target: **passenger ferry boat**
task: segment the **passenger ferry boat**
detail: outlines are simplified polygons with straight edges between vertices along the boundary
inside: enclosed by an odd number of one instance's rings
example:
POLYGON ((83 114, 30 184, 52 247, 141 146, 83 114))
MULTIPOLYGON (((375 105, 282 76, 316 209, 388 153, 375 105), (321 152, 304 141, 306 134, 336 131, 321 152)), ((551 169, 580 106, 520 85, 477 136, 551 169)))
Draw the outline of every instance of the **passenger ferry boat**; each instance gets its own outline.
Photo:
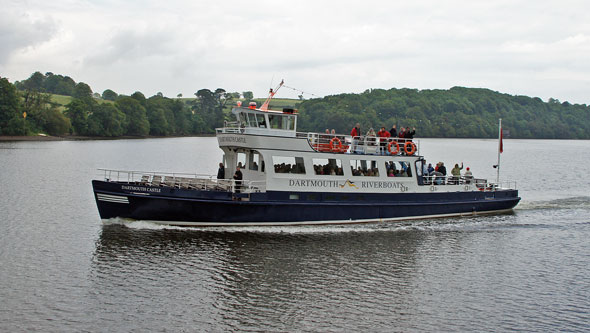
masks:
POLYGON ((518 204, 520 199, 514 182, 500 183, 475 178, 432 176, 423 174, 425 159, 420 155, 419 142, 394 138, 362 137, 316 133, 297 133, 298 110, 293 109, 271 110, 267 107, 280 85, 258 109, 255 103, 245 107, 239 104, 231 110, 236 119, 215 130, 219 146, 224 151, 225 180, 212 175, 127 171, 101 169, 105 179, 92 181, 95 198, 101 219, 120 218, 150 221, 161 224, 187 226, 230 226, 370 223, 410 219, 495 213, 509 211, 518 204), (243 175, 242 181, 231 178, 239 166, 243 175))

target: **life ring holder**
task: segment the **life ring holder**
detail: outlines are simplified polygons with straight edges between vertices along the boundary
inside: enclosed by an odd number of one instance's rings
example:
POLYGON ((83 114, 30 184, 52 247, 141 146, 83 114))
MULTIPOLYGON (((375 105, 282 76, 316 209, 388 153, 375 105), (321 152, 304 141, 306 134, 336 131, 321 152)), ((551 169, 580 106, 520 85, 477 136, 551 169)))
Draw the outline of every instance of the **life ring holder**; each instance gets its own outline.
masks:
POLYGON ((329 145, 331 151, 336 152, 341 152, 342 150, 343 145, 341 140, 339 138, 335 137, 331 139, 329 145))
POLYGON ((405 151, 407 155, 411 156, 412 155, 416 152, 416 145, 412 142, 406 142, 404 146, 404 151, 405 151))
POLYGON ((399 145, 396 141, 392 141, 388 144, 387 148, 390 154, 393 155, 397 155, 399 153, 400 149, 399 145), (392 151, 392 146, 395 145, 395 149, 396 150, 392 151))

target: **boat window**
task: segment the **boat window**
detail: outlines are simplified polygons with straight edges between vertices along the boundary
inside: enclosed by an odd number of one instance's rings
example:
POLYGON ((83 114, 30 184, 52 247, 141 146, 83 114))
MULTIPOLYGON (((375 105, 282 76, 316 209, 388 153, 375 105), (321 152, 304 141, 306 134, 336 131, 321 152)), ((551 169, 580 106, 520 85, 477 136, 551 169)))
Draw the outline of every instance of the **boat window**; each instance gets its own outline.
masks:
POLYGON ((304 162, 302 157, 282 156, 272 156, 273 160, 274 168, 275 173, 284 173, 301 174, 305 174, 305 169, 304 162))
POLYGON ((244 120, 248 123, 248 127, 255 127, 256 121, 256 117, 252 114, 248 113, 244 113, 245 118, 244 120))
POLYGON ((252 170, 257 171, 259 166, 260 161, 260 157, 258 152, 252 152, 249 156, 249 169, 252 170))
POLYGON ((350 160, 351 171, 353 176, 368 176, 379 177, 379 172, 377 166, 377 162, 373 160, 350 160))
POLYGON ((267 127, 264 115, 258 114, 255 116, 257 117, 257 121, 258 127, 265 128, 267 127))
POLYGON ((283 128, 290 130, 295 130, 295 123, 296 117, 294 116, 289 116, 287 117, 283 117, 286 119, 287 123, 285 127, 283 128))
POLYGON ((313 158, 312 161, 314 168, 314 173, 317 175, 338 175, 342 176, 343 175, 342 163, 340 159, 319 159, 313 158))
POLYGON ((237 154, 237 167, 240 167, 240 169, 244 169, 246 165, 246 154, 242 152, 238 153, 237 154))
POLYGON ((386 161, 385 163, 385 167, 387 171, 387 176, 390 177, 411 177, 412 175, 410 164, 409 162, 403 161, 398 161, 400 162, 396 163, 393 161, 386 161))
POLYGON ((281 120, 283 117, 284 116, 274 115, 269 115, 269 117, 270 127, 274 129, 281 129, 281 120))

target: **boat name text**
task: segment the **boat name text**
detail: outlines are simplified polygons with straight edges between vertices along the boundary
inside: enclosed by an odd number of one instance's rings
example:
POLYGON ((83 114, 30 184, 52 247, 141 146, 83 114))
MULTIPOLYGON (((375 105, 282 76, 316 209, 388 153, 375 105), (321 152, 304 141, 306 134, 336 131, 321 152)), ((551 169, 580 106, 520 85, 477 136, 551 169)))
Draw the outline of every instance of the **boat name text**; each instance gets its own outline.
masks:
POLYGON ((408 191, 408 187, 401 183, 397 182, 375 181, 351 181, 347 179, 346 181, 330 180, 320 180, 298 179, 289 179, 289 187, 316 187, 339 188, 351 187, 357 189, 361 188, 368 189, 398 189, 402 192, 408 191))
POLYGON ((142 187, 136 186, 122 185, 121 189, 124 190, 136 191, 145 192, 155 192, 160 193, 162 189, 158 188, 154 188, 142 187))
POLYGON ((223 137, 219 137, 219 143, 240 143, 247 144, 246 139, 245 137, 229 136, 221 136, 223 137))

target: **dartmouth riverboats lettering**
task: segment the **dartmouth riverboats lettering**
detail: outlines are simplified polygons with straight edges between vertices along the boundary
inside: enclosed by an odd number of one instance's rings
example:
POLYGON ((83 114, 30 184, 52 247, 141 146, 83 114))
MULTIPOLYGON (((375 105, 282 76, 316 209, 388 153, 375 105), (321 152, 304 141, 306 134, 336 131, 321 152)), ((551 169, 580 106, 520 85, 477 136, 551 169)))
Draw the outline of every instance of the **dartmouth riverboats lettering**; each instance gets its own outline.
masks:
POLYGON ((289 179, 289 187, 314 187, 337 188, 346 188, 351 187, 357 189, 361 188, 372 189, 398 189, 403 192, 407 191, 408 187, 398 182, 374 181, 356 181, 354 182, 347 179, 346 181, 330 180, 320 180, 298 179, 289 179))
POLYGON ((246 138, 245 137, 229 136, 221 136, 223 137, 219 137, 219 143, 240 143, 247 144, 246 138))
POLYGON ((153 192, 160 193, 162 189, 158 188, 143 187, 127 185, 122 185, 121 189, 124 190, 132 191, 147 192, 153 192))

